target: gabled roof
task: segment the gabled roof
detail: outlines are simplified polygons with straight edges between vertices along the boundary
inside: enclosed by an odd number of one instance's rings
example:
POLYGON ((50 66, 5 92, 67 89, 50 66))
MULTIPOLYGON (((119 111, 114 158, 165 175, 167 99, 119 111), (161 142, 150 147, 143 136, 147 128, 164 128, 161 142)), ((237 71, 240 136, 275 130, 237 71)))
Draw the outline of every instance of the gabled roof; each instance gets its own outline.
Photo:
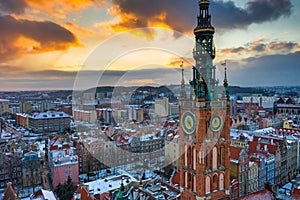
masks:
POLYGON ((256 141, 251 141, 247 144, 249 144, 249 150, 250 154, 256 153, 259 152, 265 152, 265 145, 266 145, 268 152, 275 155, 276 153, 276 147, 277 149, 276 145, 275 145, 260 143, 256 141))
POLYGON ((276 102, 279 103, 285 103, 285 98, 284 97, 280 97, 278 101, 276 102))
POLYGON ((239 147, 230 146, 230 159, 237 160, 239 160, 239 156, 243 153, 244 149, 239 147))
POLYGON ((93 200, 94 198, 90 196, 89 197, 89 193, 87 189, 83 187, 81 187, 77 189, 76 193, 73 198, 72 200, 93 200))
POLYGON ((275 200, 274 192, 271 190, 270 186, 266 184, 265 188, 261 190, 251 194, 247 195, 243 197, 239 198, 239 200, 275 200))
POLYGON ((293 97, 289 97, 286 102, 286 104, 295 104, 295 101, 293 97))
POLYGON ((56 198, 53 192, 52 191, 44 190, 45 189, 41 189, 37 191, 32 194, 31 199, 44 200, 56 200, 56 198))
POLYGON ((9 182, 8 184, 7 182, 7 187, 4 194, 3 200, 16 200, 18 199, 17 196, 16 192, 14 190, 11 182, 9 182))

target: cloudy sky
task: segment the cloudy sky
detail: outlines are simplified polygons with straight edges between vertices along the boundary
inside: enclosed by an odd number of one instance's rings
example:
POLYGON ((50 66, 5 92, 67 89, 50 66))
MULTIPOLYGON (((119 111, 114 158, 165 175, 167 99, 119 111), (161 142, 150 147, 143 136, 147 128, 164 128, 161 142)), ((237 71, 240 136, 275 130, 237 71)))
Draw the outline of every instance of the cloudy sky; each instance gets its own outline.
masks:
MULTIPOLYGON (((194 45, 193 30, 196 25, 197 14, 199 10, 197 0, 50 0, 0 0, 0 90, 30 90, 83 88, 98 85, 143 85, 180 84, 180 61, 184 59, 185 77, 186 81, 191 78, 192 50, 194 45)), ((300 0, 211 0, 212 25, 216 28, 215 43, 217 50, 217 56, 214 62, 217 67, 218 78, 222 80, 223 70, 220 64, 227 59, 229 81, 230 85, 252 86, 300 85, 300 43, 300 13, 295 11, 300 10, 300 0)))

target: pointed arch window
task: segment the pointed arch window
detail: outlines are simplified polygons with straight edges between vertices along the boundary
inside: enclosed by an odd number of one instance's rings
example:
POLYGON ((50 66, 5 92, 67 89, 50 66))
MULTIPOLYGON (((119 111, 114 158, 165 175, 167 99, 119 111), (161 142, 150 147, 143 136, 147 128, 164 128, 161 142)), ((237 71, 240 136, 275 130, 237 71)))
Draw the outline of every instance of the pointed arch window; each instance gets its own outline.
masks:
POLYGON ((196 176, 193 176, 193 191, 196 192, 197 183, 196 180, 196 176))
POLYGON ((216 173, 213 177, 213 183, 216 183, 217 181, 217 177, 216 173))
POLYGON ((219 157, 220 162, 220 166, 223 166, 223 149, 224 148, 220 147, 220 159, 219 157))
POLYGON ((197 154, 196 149, 197 148, 193 147, 193 169, 196 170, 197 158, 197 154))
POLYGON ((210 168, 209 167, 209 157, 208 159, 209 154, 208 156, 209 152, 207 150, 206 152, 205 159, 206 169, 210 168))
POLYGON ((187 166, 188 165, 187 158, 188 160, 187 153, 188 148, 186 144, 185 145, 184 149, 185 147, 184 155, 185 153, 185 166, 187 166))
POLYGON ((186 171, 184 175, 185 181, 185 186, 187 189, 188 185, 188 175, 186 171))
POLYGON ((204 164, 204 155, 205 157, 204 152, 203 150, 199 152, 199 162, 200 164, 204 164))
POLYGON ((206 194, 210 193, 210 177, 208 176, 206 176, 206 181, 205 184, 206 182, 205 187, 206 194))
POLYGON ((222 190, 224 189, 224 175, 225 174, 221 173, 219 179, 219 189, 222 190))
POLYGON ((213 152, 212 167, 213 169, 217 169, 217 148, 215 147, 213 148, 213 152))

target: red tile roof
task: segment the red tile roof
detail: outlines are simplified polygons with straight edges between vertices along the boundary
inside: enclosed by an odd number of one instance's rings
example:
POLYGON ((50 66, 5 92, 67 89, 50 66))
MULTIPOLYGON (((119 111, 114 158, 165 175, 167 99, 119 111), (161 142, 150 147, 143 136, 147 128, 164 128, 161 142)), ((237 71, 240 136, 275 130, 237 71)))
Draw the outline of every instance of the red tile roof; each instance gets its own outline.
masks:
POLYGON ((129 139, 130 141, 131 137, 129 134, 126 134, 124 137, 123 135, 119 133, 119 134, 116 135, 116 141, 117 145, 125 144, 129 144, 129 139))
POLYGON ((300 199, 300 189, 295 188, 293 192, 290 197, 291 197, 297 200, 300 199))
POLYGON ((239 160, 239 155, 242 149, 243 151, 243 148, 242 148, 231 146, 230 146, 230 159, 239 160))
POLYGON ((260 159, 256 157, 252 157, 251 156, 250 161, 257 163, 259 166, 260 164, 260 159))
MULTIPOLYGON (((77 189, 76 194, 80 194, 80 200, 93 200, 94 198, 89 196, 89 194, 86 188, 81 187, 77 189)), ((75 200, 75 198, 72 199, 75 200)))
POLYGON ((268 152, 275 155, 276 149, 276 145, 267 144, 263 143, 260 143, 256 141, 250 141, 249 143, 248 141, 249 149, 249 153, 251 154, 259 152, 264 152, 264 148, 266 147, 264 147, 266 144, 268 152))
POLYGON ((274 193, 271 191, 266 187, 265 189, 261 190, 251 194, 245 196, 237 199, 242 200, 275 200, 274 193))
POLYGON ((180 173, 179 172, 175 172, 175 173, 171 180, 171 183, 175 185, 176 184, 180 184, 180 173))
POLYGON ((278 142, 280 146, 283 144, 283 140, 282 138, 267 136, 254 136, 253 139, 253 141, 257 141, 257 142, 261 139, 269 141, 271 144, 272 139, 273 140, 273 144, 276 144, 278 142))

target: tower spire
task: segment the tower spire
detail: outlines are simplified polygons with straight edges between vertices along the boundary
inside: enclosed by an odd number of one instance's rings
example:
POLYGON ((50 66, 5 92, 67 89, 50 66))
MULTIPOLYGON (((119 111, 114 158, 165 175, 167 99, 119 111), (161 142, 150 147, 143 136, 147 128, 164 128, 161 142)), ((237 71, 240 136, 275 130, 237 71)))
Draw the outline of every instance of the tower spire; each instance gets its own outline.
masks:
POLYGON ((193 56, 195 60, 196 64, 194 68, 193 79, 191 83, 194 87, 195 95, 198 100, 203 99, 206 101, 215 100, 218 98, 217 89, 217 82, 215 78, 215 67, 213 64, 213 60, 215 56, 214 36, 215 30, 211 23, 211 16, 209 12, 209 7, 210 3, 209 0, 199 0, 199 13, 197 19, 197 25, 194 31, 195 38, 196 40, 196 44, 193 52, 193 56), (199 82, 200 74, 203 80, 203 83, 199 82), (199 91, 200 89, 205 91, 205 95, 202 91, 199 91))
MULTIPOLYGON (((224 83, 225 91, 220 91, 223 94, 219 96, 219 83, 216 77, 216 66, 212 63, 215 57, 214 36, 215 29, 211 24, 211 17, 209 13, 209 0, 198 0, 200 12, 197 18, 198 22, 194 31, 196 43, 193 52, 195 64, 192 68, 192 79, 190 82, 191 94, 190 99, 184 99, 179 102, 179 129, 180 167, 180 188, 181 194, 180 199, 188 199, 192 200, 207 199, 230 199, 230 116, 230 107, 227 76, 227 67, 225 70, 225 76, 224 83)), ((222 79, 220 84, 222 86, 222 79)))
POLYGON ((181 83, 180 94, 180 98, 184 99, 185 98, 187 97, 185 89, 184 73, 183 62, 183 60, 182 60, 180 65, 181 69, 181 73, 182 71, 181 76, 182 76, 181 83))
POLYGON ((184 78, 184 74, 183 61, 181 61, 181 65, 180 65, 182 73, 181 87, 182 85, 183 87, 185 83, 184 78))
POLYGON ((228 86, 227 73, 227 66, 226 59, 224 63, 222 63, 222 66, 226 67, 224 69, 225 76, 224 74, 224 79, 223 83, 225 95, 226 98, 229 98, 229 90, 228 86))

